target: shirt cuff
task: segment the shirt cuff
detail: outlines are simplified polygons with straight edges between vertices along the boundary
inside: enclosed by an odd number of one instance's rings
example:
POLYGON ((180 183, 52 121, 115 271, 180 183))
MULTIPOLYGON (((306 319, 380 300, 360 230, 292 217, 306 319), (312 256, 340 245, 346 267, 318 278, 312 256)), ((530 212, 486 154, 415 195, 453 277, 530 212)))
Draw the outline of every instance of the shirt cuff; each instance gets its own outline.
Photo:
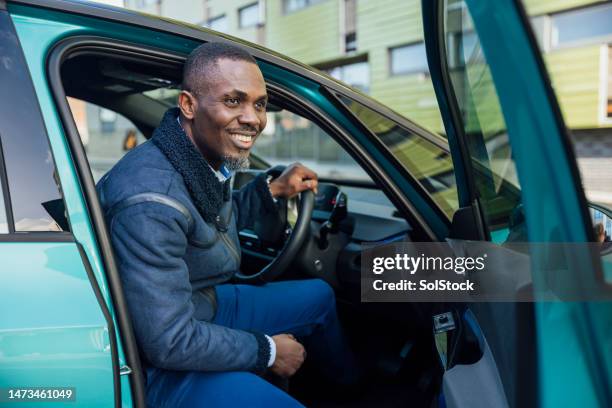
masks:
POLYGON ((270 336, 266 335, 265 336, 269 342, 270 348, 270 356, 267 367, 271 367, 274 364, 276 356, 276 346, 274 341, 270 336))
POLYGON ((273 177, 270 174, 266 179, 266 180, 270 194, 274 203, 277 203, 278 201, 276 197, 272 196, 272 192, 270 188, 270 184, 273 177))

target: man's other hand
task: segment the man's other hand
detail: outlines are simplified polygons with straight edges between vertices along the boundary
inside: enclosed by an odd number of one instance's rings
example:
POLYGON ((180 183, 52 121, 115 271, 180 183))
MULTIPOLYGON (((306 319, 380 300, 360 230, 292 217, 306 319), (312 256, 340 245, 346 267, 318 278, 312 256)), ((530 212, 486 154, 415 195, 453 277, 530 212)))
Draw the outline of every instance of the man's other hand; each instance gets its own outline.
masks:
POLYGON ((306 353, 304 348, 291 334, 280 334, 272 337, 273 340, 276 346, 276 357, 274 363, 269 369, 274 373, 281 377, 286 378, 291 377, 300 367, 304 361, 306 353))
POLYGON ((310 189, 317 193, 318 179, 317 174, 310 169, 299 163, 294 163, 286 168, 279 177, 273 180, 270 184, 270 190, 273 197, 279 197, 290 198, 305 190, 310 189))

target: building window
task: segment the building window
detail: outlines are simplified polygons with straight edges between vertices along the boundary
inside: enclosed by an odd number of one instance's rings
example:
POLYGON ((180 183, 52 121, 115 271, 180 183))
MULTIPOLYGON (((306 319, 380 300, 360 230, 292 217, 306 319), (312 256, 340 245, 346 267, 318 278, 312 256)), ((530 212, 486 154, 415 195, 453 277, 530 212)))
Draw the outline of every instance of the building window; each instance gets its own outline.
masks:
POLYGON ((221 32, 227 32, 229 27, 228 26, 228 21, 227 16, 224 14, 219 16, 209 19, 207 23, 207 27, 213 30, 221 32))
POLYGON ((370 74, 369 69, 369 65, 367 61, 363 61, 334 67, 326 70, 332 77, 344 82, 348 85, 367 93, 369 90, 370 74))
POLYGON ((137 0, 137 7, 141 8, 153 5, 159 4, 159 0, 137 0))
POLYGON ((551 16, 551 47, 558 47, 589 41, 596 41, 603 38, 612 38, 612 9, 612 5, 608 4, 555 14, 551 16))
POLYGON ((391 48, 389 49, 390 67, 390 75, 400 75, 416 73, 428 73, 428 66, 424 43, 418 43, 409 45, 391 48))
POLYGON ((352 32, 354 33, 347 34, 345 37, 345 52, 348 53, 357 51, 357 48, 356 33, 352 32))
POLYGON ((356 37, 357 25, 356 0, 344 0, 344 47, 345 53, 348 53, 357 51, 357 35, 356 37))
POLYGON ((324 0, 283 0, 283 9, 285 14, 294 12, 310 6, 319 3, 324 0))
POLYGON ((244 28, 256 26, 261 22, 260 15, 259 2, 242 7, 238 10, 239 22, 239 27, 244 28))

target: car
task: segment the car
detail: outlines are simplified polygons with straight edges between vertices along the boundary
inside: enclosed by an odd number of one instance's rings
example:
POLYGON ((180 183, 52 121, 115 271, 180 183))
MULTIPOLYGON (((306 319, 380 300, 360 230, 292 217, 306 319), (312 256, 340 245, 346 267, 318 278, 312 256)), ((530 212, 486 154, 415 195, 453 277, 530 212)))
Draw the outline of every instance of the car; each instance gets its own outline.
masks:
MULTIPOLYGON (((402 242, 482 241, 500 247, 509 241, 584 243, 595 241, 592 223, 566 127, 522 5, 518 1, 422 0, 421 9, 429 72, 446 134, 433 132, 321 72, 275 52, 211 30, 92 3, 54 0, 0 0, 0 140, 1 144, 0 193, 0 385, 0 402, 51 399, 81 406, 145 406, 145 385, 140 357, 121 283, 95 183, 125 153, 122 141, 89 143, 79 123, 78 101, 99 110, 101 127, 119 114, 147 140, 176 95, 186 55, 202 42, 228 42, 247 49, 257 60, 265 78, 277 130, 310 129, 323 152, 339 151, 355 172, 349 178, 337 161, 330 165, 316 197, 288 201, 280 229, 269 228, 271 220, 260 220, 241 233, 243 281, 315 277, 327 281, 335 290, 341 318, 350 341, 371 375, 358 402, 363 406, 398 406, 501 407, 612 406, 612 308, 608 297, 611 288, 599 255, 569 245, 563 255, 572 261, 556 277, 576 287, 595 287, 608 296, 602 301, 430 303, 413 302, 361 303, 361 258, 363 246, 402 242), (433 332, 451 318, 454 330, 433 332), (107 147, 118 154, 110 159, 102 153, 107 147)), ((343 404, 317 387, 317 379, 306 369, 291 382, 290 392, 309 406, 343 404)), ((235 188, 276 164, 268 159, 270 149, 280 149, 273 134, 263 134, 254 152, 251 169, 234 177, 235 188)), ((534 260, 530 266, 535 285, 547 274, 546 266, 534 260)))

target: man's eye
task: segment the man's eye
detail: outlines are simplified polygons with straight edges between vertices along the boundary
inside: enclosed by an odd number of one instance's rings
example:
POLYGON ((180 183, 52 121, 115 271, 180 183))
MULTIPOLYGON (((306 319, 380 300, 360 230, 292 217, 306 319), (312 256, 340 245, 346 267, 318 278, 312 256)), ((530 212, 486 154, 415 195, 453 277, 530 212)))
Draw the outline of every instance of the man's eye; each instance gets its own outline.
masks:
POLYGON ((237 98, 228 98, 225 100, 226 104, 231 105, 238 105, 240 102, 241 101, 237 98))
POLYGON ((264 101, 260 101, 255 104, 256 109, 262 110, 266 108, 266 102, 264 101))

